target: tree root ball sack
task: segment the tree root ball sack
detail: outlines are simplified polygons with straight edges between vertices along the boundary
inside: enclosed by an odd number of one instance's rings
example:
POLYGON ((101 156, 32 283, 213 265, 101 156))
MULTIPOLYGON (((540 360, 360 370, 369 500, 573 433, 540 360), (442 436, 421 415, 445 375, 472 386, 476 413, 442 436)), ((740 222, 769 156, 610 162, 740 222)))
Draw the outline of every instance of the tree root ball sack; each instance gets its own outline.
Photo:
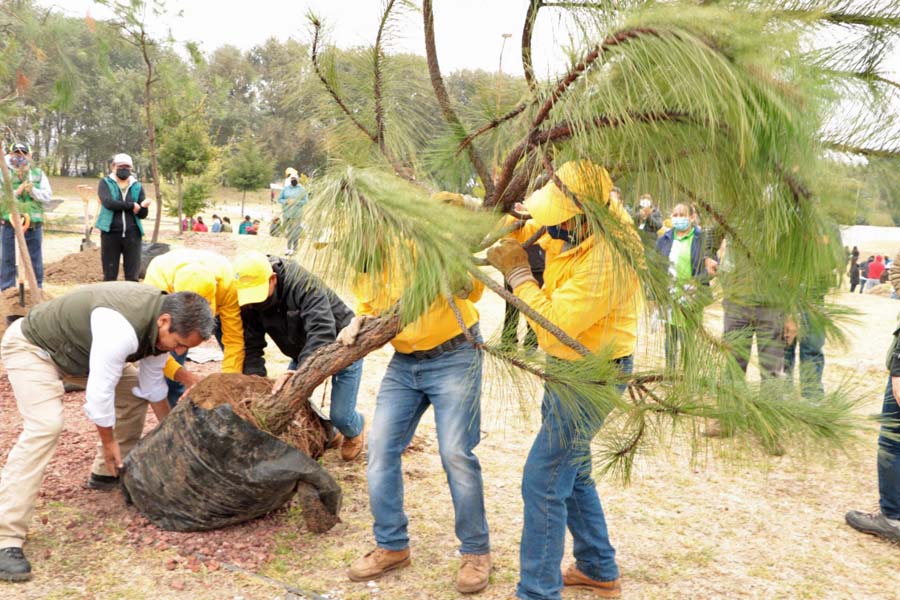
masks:
POLYGON ((176 531, 199 531, 223 527, 255 518, 280 507, 297 494, 308 528, 315 532, 327 531, 337 522, 342 496, 341 489, 332 477, 310 456, 252 424, 252 399, 269 393, 271 383, 264 378, 234 374, 215 374, 198 383, 161 424, 141 440, 126 458, 122 479, 126 496, 158 528, 176 531))

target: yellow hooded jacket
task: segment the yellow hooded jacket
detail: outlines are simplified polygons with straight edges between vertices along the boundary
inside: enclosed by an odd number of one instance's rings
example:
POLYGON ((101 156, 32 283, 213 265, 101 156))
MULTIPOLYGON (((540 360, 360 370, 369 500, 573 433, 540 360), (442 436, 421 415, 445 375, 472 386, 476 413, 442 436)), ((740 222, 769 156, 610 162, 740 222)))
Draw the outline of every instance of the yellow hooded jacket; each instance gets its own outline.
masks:
MULTIPOLYGON (((222 371, 226 373, 241 373, 245 354, 244 349, 243 327, 231 263, 225 258, 209 252, 194 250, 177 250, 156 257, 149 264, 144 282, 166 292, 191 291, 198 293, 209 302, 215 316, 220 317, 224 350, 222 371)), ((167 378, 172 379, 180 366, 171 356, 164 369, 167 378)))
MULTIPOLYGON (((407 354, 417 351, 430 350, 460 334, 461 330, 451 306, 444 297, 439 297, 432 304, 427 311, 416 320, 405 327, 391 342, 398 352, 407 354)), ((392 277, 385 271, 381 288, 375 291, 368 278, 360 277, 353 289, 358 300, 358 315, 377 315, 393 305, 402 296, 405 286, 400 277, 392 277)), ((454 302, 461 314, 467 327, 470 328, 479 321, 479 314, 474 305, 483 295, 484 285, 476 280, 472 280, 473 288, 466 299, 454 298, 454 302)))

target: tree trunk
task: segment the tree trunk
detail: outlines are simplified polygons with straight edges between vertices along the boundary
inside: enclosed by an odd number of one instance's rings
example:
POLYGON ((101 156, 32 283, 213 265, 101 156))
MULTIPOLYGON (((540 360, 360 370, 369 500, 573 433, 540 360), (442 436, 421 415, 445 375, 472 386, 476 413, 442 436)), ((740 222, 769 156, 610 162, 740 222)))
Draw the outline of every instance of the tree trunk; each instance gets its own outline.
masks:
POLYGON ((179 236, 183 233, 181 224, 182 224, 183 203, 182 180, 182 173, 176 173, 177 201, 177 212, 178 226, 179 236))
POLYGON ((10 219, 13 225, 19 253, 20 266, 24 271, 25 277, 32 299, 32 306, 42 302, 42 293, 38 286, 35 272, 28 252, 20 217, 14 195, 10 173, 5 160, 0 159, 0 172, 3 178, 3 201, 9 205, 10 219))
POLYGON ((300 365, 288 383, 276 394, 263 399, 254 404, 254 413, 261 427, 270 433, 277 436, 284 432, 298 411, 302 409, 315 389, 328 378, 372 352, 383 346, 396 336, 399 331, 400 319, 396 311, 376 318, 367 319, 362 323, 355 345, 345 346, 337 342, 319 348, 300 365))
POLYGON ((242 220, 243 219, 245 203, 246 194, 246 190, 242 192, 242 197, 241 210, 240 214, 242 220))
POLYGON ((151 174, 154 185, 156 212, 152 240, 152 244, 158 241, 162 212, 162 198, 156 148, 156 139, 154 123, 152 119, 151 108, 152 100, 151 87, 153 83, 153 66, 149 56, 146 32, 142 28, 140 38, 140 45, 147 72, 145 83, 145 95, 144 100, 145 118, 148 135, 148 140, 151 163, 151 174))

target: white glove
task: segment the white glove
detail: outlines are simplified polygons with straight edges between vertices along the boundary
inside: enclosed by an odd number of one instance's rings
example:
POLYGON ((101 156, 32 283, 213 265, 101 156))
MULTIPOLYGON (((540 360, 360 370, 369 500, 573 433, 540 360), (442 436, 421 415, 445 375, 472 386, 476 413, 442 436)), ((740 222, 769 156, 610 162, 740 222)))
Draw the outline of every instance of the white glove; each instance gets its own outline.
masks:
POLYGON ((360 328, 365 317, 363 316, 354 316, 349 324, 340 331, 337 336, 337 342, 345 346, 351 346, 355 344, 360 328))

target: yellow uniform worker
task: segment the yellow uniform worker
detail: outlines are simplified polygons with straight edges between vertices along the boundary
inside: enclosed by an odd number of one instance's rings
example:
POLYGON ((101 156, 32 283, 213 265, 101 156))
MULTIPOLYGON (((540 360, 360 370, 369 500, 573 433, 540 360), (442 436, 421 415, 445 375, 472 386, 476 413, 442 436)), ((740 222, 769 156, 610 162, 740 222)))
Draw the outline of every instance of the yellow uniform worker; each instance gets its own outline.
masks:
MULTIPOLYGON (((502 272, 517 297, 591 351, 611 359, 622 373, 632 372, 640 291, 638 277, 630 262, 640 260, 642 247, 628 215, 618 201, 609 199, 612 183, 605 169, 586 161, 565 163, 556 174, 582 207, 594 202, 610 211, 615 220, 596 235, 589 229, 581 207, 552 181, 533 193, 524 203, 534 222, 515 235, 527 239, 538 227, 545 226, 550 240, 543 240, 546 256, 543 287, 539 287, 531 273, 526 253, 518 240, 509 239, 488 251, 488 260, 502 272)), ((559 386, 545 385, 542 425, 524 467, 522 489, 524 513, 520 550, 520 577, 516 592, 519 598, 558 597, 564 586, 587 588, 604 597, 620 597, 619 573, 596 486, 591 476, 590 442, 602 425, 605 414, 590 395, 571 389, 561 397, 559 386), (573 538, 576 561, 564 574, 560 572, 567 526, 573 538)), ((531 320, 540 347, 552 357, 571 362, 582 356, 531 320)))
MULTIPOLYGON (((244 358, 244 346, 243 329, 232 267, 228 259, 210 252, 195 250, 177 250, 155 257, 149 265, 143 282, 168 292, 189 291, 197 293, 208 301, 214 315, 220 318, 224 353, 222 371, 228 373, 242 373, 244 358)), ((166 377, 172 381, 180 366, 171 356, 165 368, 166 377)))
MULTIPOLYGON (((469 343, 447 299, 438 296, 424 314, 404 328, 392 341, 396 351, 389 364, 379 390, 368 446, 367 477, 376 548, 353 562, 348 572, 350 580, 365 581, 410 564, 409 538, 403 504, 401 457, 425 411, 433 406, 441 460, 451 492, 461 559, 456 581, 457 591, 474 594, 488 585, 491 566, 490 545, 480 464, 474 451, 480 440, 480 404, 483 355, 478 324, 479 315, 473 304, 482 294, 483 286, 475 281, 466 299, 454 296, 453 300, 475 344, 469 343)), ((404 279, 387 273, 376 291, 369 285, 357 286, 360 314, 367 315, 381 313, 400 299, 405 288, 404 279)), ((338 337, 339 342, 352 345, 354 336, 343 330, 338 337)), ((358 329, 358 317, 344 330, 358 329)), ((398 274, 401 269, 387 269, 398 274)))

